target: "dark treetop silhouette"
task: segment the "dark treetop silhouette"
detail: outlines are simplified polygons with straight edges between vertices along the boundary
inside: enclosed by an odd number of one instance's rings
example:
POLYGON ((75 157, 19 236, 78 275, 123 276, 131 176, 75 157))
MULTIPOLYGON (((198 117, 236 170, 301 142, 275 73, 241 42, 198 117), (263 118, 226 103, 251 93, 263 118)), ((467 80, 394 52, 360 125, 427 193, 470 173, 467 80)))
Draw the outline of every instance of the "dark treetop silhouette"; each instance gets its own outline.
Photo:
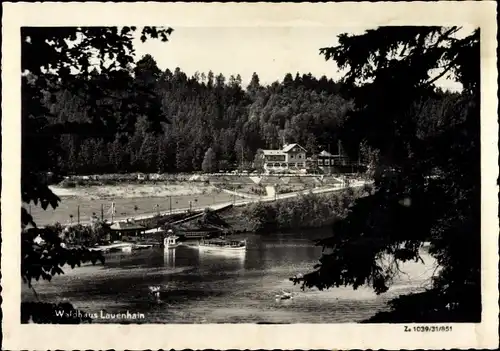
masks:
POLYGON ((336 286, 351 285, 355 288, 368 282, 378 294, 387 291, 392 280, 399 271, 399 261, 420 260, 419 250, 425 242, 430 242, 429 252, 437 259, 440 269, 433 281, 432 287, 425 292, 399 298, 391 302, 392 310, 375 316, 371 321, 382 322, 478 322, 481 317, 480 264, 480 153, 479 74, 480 70, 479 29, 462 38, 455 36, 461 28, 423 27, 383 27, 357 36, 341 35, 338 47, 320 49, 327 59, 334 59, 341 68, 348 68, 344 80, 356 107, 344 124, 343 130, 348 150, 355 152, 357 143, 364 141, 376 151, 375 172, 375 192, 370 196, 358 199, 346 219, 335 224, 332 237, 321 240, 318 244, 332 249, 332 253, 323 255, 314 272, 292 280, 307 287, 327 288, 336 286), (432 85, 436 80, 449 74, 464 86, 461 94, 447 95, 432 85), (388 253, 393 257, 390 265, 382 266, 379 258, 388 253), (440 107, 430 107, 436 100, 442 102, 440 107), (438 73, 437 77, 429 75, 434 68, 438 73))
MULTIPOLYGON (((41 174, 47 171, 59 172, 57 160, 61 147, 59 139, 62 135, 73 134, 91 136, 121 133, 126 136, 138 115, 148 116, 152 130, 159 130, 160 123, 165 120, 155 96, 150 93, 148 77, 139 74, 135 80, 125 67, 133 62, 132 38, 136 28, 127 26, 120 29, 113 27, 71 27, 43 28, 23 27, 21 31, 22 49, 22 177, 21 182, 22 202, 40 204, 45 210, 49 205, 55 208, 60 199, 51 192, 41 174), (82 92, 87 120, 58 120, 43 102, 52 101, 60 90, 82 92), (127 87, 134 91, 135 96, 129 96, 125 99, 115 93, 116 86, 127 87), (91 57, 97 55, 99 70, 91 68, 91 57), (118 114, 120 123, 115 123, 113 117, 118 114), (122 106, 121 110, 114 109, 117 105, 122 106), (78 73, 71 72, 74 68, 78 73)), ((84 248, 68 249, 63 246, 59 233, 51 228, 39 229, 27 210, 22 208, 22 219, 21 274, 23 281, 31 287, 32 280, 49 280, 55 275, 63 273, 62 267, 68 265, 73 268, 83 262, 104 261, 103 257, 84 248), (34 240, 39 235, 44 241, 34 240)), ((86 318, 60 318, 55 315, 55 309, 73 311, 71 304, 36 303, 22 303, 21 310, 22 321, 69 323, 78 323, 86 318)), ((166 41, 173 29, 167 28, 144 27, 141 32, 141 40, 145 41, 148 37, 157 38, 166 41)))

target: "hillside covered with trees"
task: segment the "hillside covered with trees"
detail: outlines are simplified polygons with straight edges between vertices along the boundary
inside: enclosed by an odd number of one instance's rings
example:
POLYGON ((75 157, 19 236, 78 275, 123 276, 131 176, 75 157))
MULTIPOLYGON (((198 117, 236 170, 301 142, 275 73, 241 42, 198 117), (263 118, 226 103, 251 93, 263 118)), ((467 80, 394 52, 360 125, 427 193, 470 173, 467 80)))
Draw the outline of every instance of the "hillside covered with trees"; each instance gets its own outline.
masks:
MULTIPOLYGON (((311 153, 327 150, 338 152, 339 140, 354 161, 361 157, 366 161, 369 153, 364 143, 352 144, 350 132, 342 129, 347 118, 354 108, 353 101, 345 84, 323 77, 317 78, 309 74, 287 74, 282 81, 265 86, 260 84, 258 73, 254 73, 249 84, 245 86, 239 75, 226 77, 222 74, 198 73, 189 78, 180 68, 161 70, 152 56, 146 55, 137 61, 136 67, 120 72, 120 79, 110 83, 110 73, 102 74, 95 70, 88 77, 75 79, 71 89, 59 87, 57 83, 50 87, 51 93, 43 93, 41 99, 49 114, 49 124, 85 123, 90 120, 93 110, 89 100, 95 101, 101 113, 103 109, 108 112, 101 126, 76 134, 63 133, 58 136, 57 149, 53 150, 54 162, 48 170, 76 174, 134 172, 185 172, 205 170, 233 169, 241 165, 251 165, 258 149, 279 149, 284 142, 301 144, 311 153), (152 118, 162 128, 151 128, 152 118)), ((438 122, 434 117, 455 104, 458 95, 442 92, 426 101, 426 113, 420 124, 421 133, 432 133, 438 122)))

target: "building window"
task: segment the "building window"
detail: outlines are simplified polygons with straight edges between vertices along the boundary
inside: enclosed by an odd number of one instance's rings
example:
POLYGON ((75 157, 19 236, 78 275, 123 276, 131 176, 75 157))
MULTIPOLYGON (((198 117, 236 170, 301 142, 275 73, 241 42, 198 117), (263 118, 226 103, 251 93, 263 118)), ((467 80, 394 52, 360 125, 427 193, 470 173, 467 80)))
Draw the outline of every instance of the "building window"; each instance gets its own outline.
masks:
POLYGON ((291 167, 295 167, 297 165, 294 163, 289 163, 290 168, 291 167))
POLYGON ((297 163, 297 167, 304 167, 304 164, 302 163, 297 163))
POLYGON ((274 167, 280 167, 280 163, 274 163, 274 167))
POLYGON ((286 163, 282 163, 281 166, 282 167, 287 167, 287 164, 286 163))
POLYGON ((291 153, 290 158, 294 158, 294 155, 292 154, 291 153))
POLYGON ((278 161, 283 161, 285 160, 285 156, 283 155, 268 155, 267 157, 266 155, 266 160, 269 161, 275 162, 278 161))
POLYGON ((323 165, 323 159, 318 159, 318 163, 319 165, 323 165))
POLYGON ((325 161, 325 165, 330 165, 330 160, 328 159, 323 160, 325 161))
POLYGON ((298 155, 298 158, 301 159, 302 157, 302 155, 298 155))

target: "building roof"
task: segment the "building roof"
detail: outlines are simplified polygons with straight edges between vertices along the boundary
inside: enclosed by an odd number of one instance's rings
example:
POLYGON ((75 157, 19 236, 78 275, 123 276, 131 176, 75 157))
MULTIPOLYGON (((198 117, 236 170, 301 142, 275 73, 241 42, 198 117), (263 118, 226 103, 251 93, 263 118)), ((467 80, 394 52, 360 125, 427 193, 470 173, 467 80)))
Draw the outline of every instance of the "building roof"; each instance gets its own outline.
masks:
POLYGON ((327 157, 344 158, 348 158, 347 156, 341 155, 334 155, 326 151, 321 151, 318 155, 318 156, 327 157))
POLYGON ((157 233, 161 233, 165 232, 165 229, 164 229, 160 227, 156 228, 149 229, 144 231, 145 234, 157 233))
POLYGON ((300 148, 304 151, 306 151, 303 147, 298 144, 294 143, 286 145, 285 145, 281 151, 286 153, 290 151, 295 147, 299 147, 300 148))
POLYGON ((130 222, 118 222, 111 225, 110 229, 115 230, 144 230, 147 229, 143 226, 139 224, 130 222))

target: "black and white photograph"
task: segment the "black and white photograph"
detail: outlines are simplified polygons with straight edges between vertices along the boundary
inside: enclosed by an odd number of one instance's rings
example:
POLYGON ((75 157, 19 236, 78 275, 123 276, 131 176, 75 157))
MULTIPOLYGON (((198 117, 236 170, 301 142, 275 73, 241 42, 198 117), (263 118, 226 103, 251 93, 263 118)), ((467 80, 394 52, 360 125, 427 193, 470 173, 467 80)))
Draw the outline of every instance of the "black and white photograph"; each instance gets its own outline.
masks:
MULTIPOLYGON (((497 275, 498 258, 486 261, 483 248, 498 246, 498 226, 486 228, 484 211, 487 201, 497 201, 498 149, 489 135, 495 154, 485 154, 484 118, 498 131, 494 115, 485 117, 483 104, 497 104, 484 99, 482 53, 494 53, 495 43, 485 40, 485 29, 477 18, 449 20, 444 24, 337 21, 333 11, 330 23, 315 24, 315 18, 297 17, 271 22, 279 10, 268 3, 245 10, 237 4, 205 4, 214 21, 196 21, 203 11, 191 12, 189 25, 167 13, 150 21, 120 18, 71 25, 22 23, 18 28, 20 107, 14 115, 3 115, 3 141, 7 135, 4 119, 19 116, 20 166, 21 233, 15 258, 2 268, 20 270, 16 324, 27 325, 155 325, 220 325, 221 336, 225 325, 307 325, 313 330, 315 325, 358 325, 366 327, 389 323, 402 336, 451 338, 462 326, 485 323, 485 289, 498 289, 483 275, 489 270, 497 275), (490 198, 485 198, 485 160, 495 167, 488 181, 490 198), (235 9, 234 17, 223 24, 224 14, 214 15, 216 7, 235 9), (246 12, 250 19, 238 21, 246 12)), ((2 254, 13 248, 6 244, 3 233, 2 254)))

